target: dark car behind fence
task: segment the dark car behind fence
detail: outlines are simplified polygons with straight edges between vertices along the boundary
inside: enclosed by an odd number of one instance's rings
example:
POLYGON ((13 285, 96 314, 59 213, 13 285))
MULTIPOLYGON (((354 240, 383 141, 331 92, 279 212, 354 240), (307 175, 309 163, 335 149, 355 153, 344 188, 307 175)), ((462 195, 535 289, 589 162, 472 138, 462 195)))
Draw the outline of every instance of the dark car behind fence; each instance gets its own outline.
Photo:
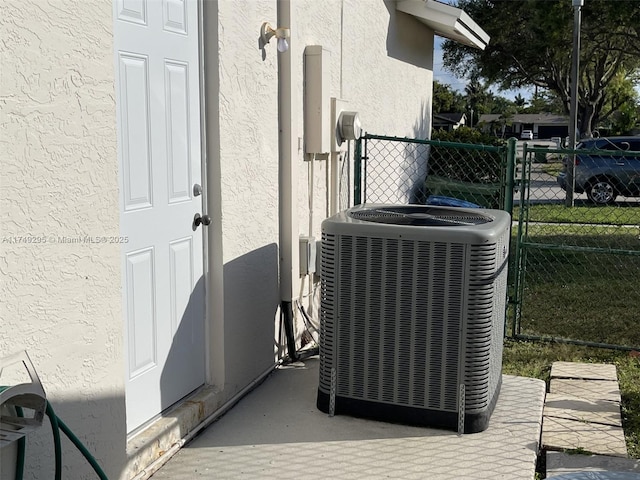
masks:
MULTIPOLYGON (((392 137, 368 134, 356 142, 354 168, 354 203, 425 203, 438 204, 444 200, 509 211, 513 219, 509 280, 509 305, 506 317, 508 334, 514 338, 547 339, 627 349, 640 348, 640 321, 636 315, 640 305, 640 289, 636 288, 640 262, 640 198, 618 193, 614 201, 604 204, 593 203, 585 193, 575 193, 572 207, 567 205, 567 195, 559 181, 568 157, 585 151, 562 150, 510 140, 503 146, 487 146, 392 137)), ((633 154, 624 155, 614 152, 609 157, 632 158, 633 154)), ((634 177, 640 179, 640 165, 634 177)))

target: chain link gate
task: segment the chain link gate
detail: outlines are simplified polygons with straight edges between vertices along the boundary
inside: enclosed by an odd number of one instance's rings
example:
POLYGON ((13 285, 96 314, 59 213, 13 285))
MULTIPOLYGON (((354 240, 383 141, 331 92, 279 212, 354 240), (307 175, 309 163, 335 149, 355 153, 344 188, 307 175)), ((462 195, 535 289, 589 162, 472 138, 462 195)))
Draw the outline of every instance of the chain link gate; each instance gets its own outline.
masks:
POLYGON ((525 339, 546 339, 607 348, 636 349, 640 346, 640 321, 637 313, 640 306, 640 290, 637 285, 640 269, 640 198, 633 196, 640 194, 640 152, 613 150, 574 150, 550 149, 543 145, 524 145, 522 152, 520 197, 514 209, 514 219, 518 221, 514 254, 515 284, 511 324, 513 337, 525 339), (575 154, 575 192, 573 201, 567 200, 565 172, 575 154), (605 185, 612 186, 613 197, 597 196, 606 190, 605 185))

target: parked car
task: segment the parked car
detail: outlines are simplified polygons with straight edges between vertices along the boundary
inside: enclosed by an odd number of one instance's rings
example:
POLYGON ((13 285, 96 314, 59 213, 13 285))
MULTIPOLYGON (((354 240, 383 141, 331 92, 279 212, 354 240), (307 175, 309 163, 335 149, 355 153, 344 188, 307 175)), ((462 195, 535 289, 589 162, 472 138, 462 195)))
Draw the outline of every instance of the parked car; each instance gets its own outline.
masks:
POLYGON ((534 137, 533 132, 532 130, 522 130, 520 137, 522 139, 533 140, 534 137))
MULTIPOLYGON (((574 176, 576 193, 586 193, 589 199, 596 204, 603 205, 613 203, 618 195, 638 197, 640 193, 640 136, 629 136, 625 137, 605 137, 581 140, 576 146, 576 150, 588 150, 576 154, 574 176), (607 152, 630 152, 630 155, 608 155, 607 152)), ((569 161, 568 156, 563 161, 564 165, 563 170, 558 176, 557 180, 562 189, 566 191, 566 171, 569 161)))

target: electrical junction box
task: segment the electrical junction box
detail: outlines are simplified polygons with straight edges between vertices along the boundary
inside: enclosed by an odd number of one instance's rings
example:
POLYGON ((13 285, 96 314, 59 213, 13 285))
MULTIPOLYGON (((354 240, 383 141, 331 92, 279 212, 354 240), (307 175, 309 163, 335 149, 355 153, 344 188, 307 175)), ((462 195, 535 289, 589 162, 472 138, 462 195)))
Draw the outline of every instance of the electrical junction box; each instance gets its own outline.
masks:
POLYGON ((310 274, 316 273, 316 242, 315 237, 309 236, 300 236, 299 243, 299 256, 300 276, 304 276, 310 274))
POLYGON ((319 45, 310 45, 305 48, 304 57, 304 137, 305 153, 314 154, 326 154, 332 152, 331 145, 330 118, 331 109, 330 96, 330 52, 319 45))

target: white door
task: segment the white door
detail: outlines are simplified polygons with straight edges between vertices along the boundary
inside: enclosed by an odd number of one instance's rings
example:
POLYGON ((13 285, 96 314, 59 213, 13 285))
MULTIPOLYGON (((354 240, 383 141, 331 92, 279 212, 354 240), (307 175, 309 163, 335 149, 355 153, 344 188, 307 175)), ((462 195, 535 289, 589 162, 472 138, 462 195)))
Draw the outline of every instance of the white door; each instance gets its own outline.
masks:
POLYGON ((198 0, 114 0, 114 36, 120 168, 121 236, 126 237, 122 252, 123 306, 125 321, 127 430, 131 432, 203 384, 205 379, 204 328, 203 227, 195 228, 194 215, 202 212, 202 197, 194 186, 201 183, 200 104, 199 80, 198 0))

